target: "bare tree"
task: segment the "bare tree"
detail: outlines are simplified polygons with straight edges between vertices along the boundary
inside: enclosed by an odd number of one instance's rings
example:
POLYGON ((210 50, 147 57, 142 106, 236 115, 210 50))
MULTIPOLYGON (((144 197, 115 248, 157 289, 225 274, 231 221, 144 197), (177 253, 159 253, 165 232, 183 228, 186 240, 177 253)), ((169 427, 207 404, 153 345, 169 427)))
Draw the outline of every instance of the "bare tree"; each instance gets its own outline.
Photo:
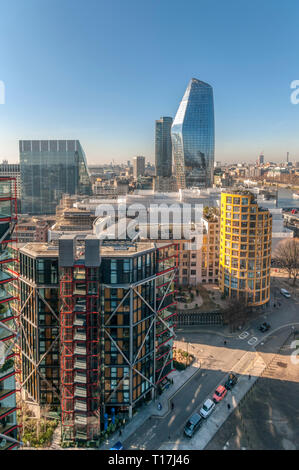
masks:
POLYGON ((284 269, 288 272, 289 278, 293 280, 293 285, 296 285, 296 280, 299 274, 299 239, 295 238, 291 238, 293 239, 284 240, 279 243, 274 253, 273 257, 278 266, 284 269))
POLYGON ((249 312, 244 295, 244 298, 230 298, 228 306, 225 311, 225 321, 229 324, 231 331, 234 331, 238 326, 243 325, 248 318, 249 312))

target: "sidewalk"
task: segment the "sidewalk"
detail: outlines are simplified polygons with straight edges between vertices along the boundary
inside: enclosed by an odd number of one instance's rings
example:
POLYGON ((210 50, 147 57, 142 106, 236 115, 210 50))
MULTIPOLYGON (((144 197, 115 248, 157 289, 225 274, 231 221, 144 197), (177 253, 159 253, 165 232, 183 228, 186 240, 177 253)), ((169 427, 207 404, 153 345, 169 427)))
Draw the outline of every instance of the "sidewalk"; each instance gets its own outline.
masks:
POLYGON ((201 429, 195 435, 192 439, 189 439, 183 435, 177 440, 162 445, 159 450, 203 450, 237 406, 263 372, 266 366, 266 364, 257 352, 249 351, 243 355, 239 362, 234 367, 234 371, 242 374, 238 382, 235 386, 218 405, 216 405, 215 410, 212 414, 203 424, 201 429), (249 373, 251 377, 249 381, 248 377, 249 373), (230 409, 226 406, 230 403, 230 409))
POLYGON ((154 401, 147 405, 145 405, 136 413, 128 424, 122 430, 121 437, 118 430, 103 443, 99 448, 99 450, 109 450, 115 442, 119 441, 123 442, 127 439, 150 417, 158 418, 162 418, 166 416, 170 410, 170 400, 178 391, 182 387, 200 370, 200 363, 198 359, 196 359, 193 364, 183 371, 173 371, 168 377, 173 380, 173 384, 166 390, 154 401), (159 411, 157 407, 160 402, 163 408, 159 411))
POLYGON ((176 329, 176 333, 182 335, 185 333, 193 332, 207 334, 213 334, 227 338, 236 338, 244 331, 249 327, 252 320, 251 320, 241 327, 243 328, 237 330, 233 332, 230 331, 230 327, 227 325, 214 325, 211 330, 211 325, 194 325, 178 327, 176 329))

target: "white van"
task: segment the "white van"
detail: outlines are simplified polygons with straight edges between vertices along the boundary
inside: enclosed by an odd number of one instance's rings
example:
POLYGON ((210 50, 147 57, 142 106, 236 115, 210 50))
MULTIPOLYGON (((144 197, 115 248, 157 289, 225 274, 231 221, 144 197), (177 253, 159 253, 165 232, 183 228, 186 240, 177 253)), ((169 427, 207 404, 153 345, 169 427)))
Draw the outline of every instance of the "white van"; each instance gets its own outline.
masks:
POLYGON ((282 288, 280 291, 280 292, 284 297, 289 298, 291 297, 291 295, 287 290, 282 288))

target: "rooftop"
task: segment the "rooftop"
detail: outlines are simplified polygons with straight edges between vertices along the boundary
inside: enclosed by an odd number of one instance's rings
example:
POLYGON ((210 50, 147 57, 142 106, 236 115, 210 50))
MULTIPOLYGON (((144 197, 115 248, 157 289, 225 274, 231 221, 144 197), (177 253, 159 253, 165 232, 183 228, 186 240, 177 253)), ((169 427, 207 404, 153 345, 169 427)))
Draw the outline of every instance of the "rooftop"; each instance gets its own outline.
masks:
MULTIPOLYGON (((138 253, 154 250, 157 246, 157 244, 153 242, 134 242, 118 241, 112 242, 107 240, 102 243, 100 247, 100 253, 102 257, 108 257, 113 256, 117 257, 122 256, 126 256, 138 253)), ((21 246, 20 251, 25 254, 36 257, 58 257, 58 245, 47 243, 32 242, 21 246)), ((167 242, 158 244, 159 249, 160 248, 168 246, 172 243, 169 241, 167 242)), ((78 242, 78 250, 82 252, 83 243, 78 242)))

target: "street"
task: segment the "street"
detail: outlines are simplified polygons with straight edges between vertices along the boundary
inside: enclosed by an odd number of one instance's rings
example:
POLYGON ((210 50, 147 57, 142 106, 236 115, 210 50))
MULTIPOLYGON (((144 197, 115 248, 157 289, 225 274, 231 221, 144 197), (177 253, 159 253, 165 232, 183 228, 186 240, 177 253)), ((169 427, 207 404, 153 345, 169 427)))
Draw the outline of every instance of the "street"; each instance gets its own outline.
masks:
POLYGON ((165 417, 151 417, 124 441, 124 449, 145 449, 154 450, 166 445, 169 440, 183 439, 183 428, 187 420, 193 412, 197 411, 204 400, 213 393, 216 387, 225 379, 227 374, 231 371, 248 351, 256 351, 256 347, 265 343, 267 339, 271 337, 271 347, 268 354, 275 353, 280 346, 282 341, 280 333, 284 329, 291 332, 293 326, 299 330, 298 301, 293 298, 289 299, 279 296, 280 307, 272 307, 271 310, 257 318, 244 330, 233 337, 229 336, 225 337, 221 332, 204 332, 202 328, 191 327, 182 331, 177 331, 177 343, 180 348, 187 350, 187 342, 189 352, 200 358, 201 367, 177 393, 172 398, 174 409, 169 406, 169 410, 165 417), (272 325, 268 333, 262 333, 258 330, 258 326, 266 320, 272 325), (184 349, 181 341, 185 342, 184 349))

